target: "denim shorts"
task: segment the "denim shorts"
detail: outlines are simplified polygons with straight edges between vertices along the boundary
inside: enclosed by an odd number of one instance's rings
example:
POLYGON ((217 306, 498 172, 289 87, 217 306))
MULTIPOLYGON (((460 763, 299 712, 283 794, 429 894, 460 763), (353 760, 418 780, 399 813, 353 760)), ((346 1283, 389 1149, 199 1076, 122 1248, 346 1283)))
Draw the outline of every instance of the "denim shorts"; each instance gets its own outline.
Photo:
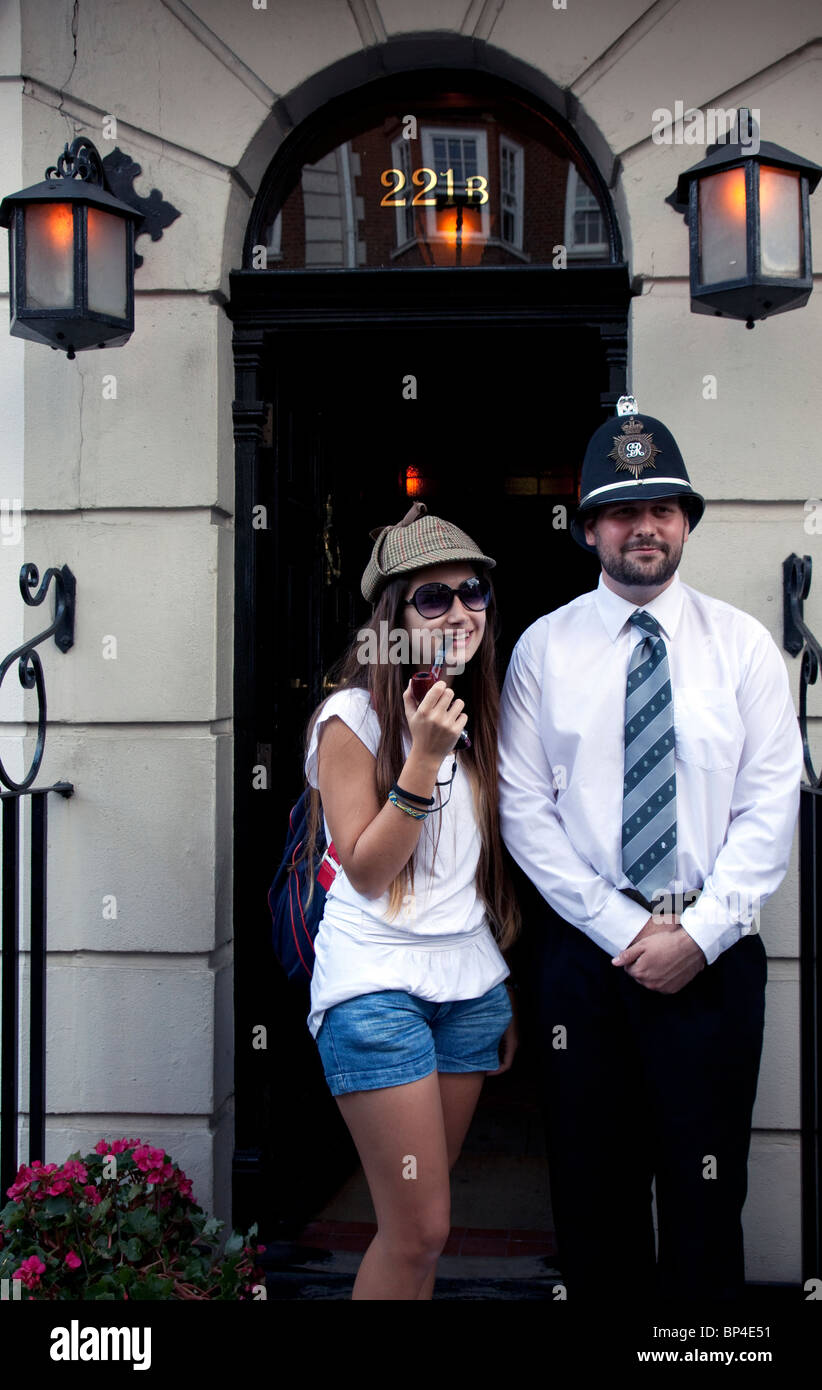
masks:
POLYGON ((395 990, 374 992, 343 1001, 327 1010, 316 1039, 329 1087, 333 1095, 400 1085, 421 1079, 434 1071, 460 1073, 495 1071, 499 1064, 499 1042, 513 1015, 506 988, 502 982, 479 998, 438 1003, 395 990))

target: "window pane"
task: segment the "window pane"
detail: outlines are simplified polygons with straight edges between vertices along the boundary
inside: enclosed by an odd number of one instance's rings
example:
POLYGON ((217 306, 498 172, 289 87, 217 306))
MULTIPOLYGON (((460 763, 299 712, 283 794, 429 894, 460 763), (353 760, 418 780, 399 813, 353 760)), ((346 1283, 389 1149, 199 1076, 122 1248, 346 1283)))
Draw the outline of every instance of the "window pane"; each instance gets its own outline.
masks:
POLYGON ((92 311, 124 319, 126 315, 126 228, 124 220, 120 217, 88 207, 88 307, 92 311))
POLYGON ((700 180, 698 191, 700 268, 699 273, 700 283, 709 284, 744 278, 747 271, 745 170, 739 167, 704 177, 700 180))
POLYGON ((74 305, 74 215, 71 203, 36 203, 25 207, 26 273, 26 308, 68 308, 74 305))
POLYGON ((386 267, 399 269, 444 265, 552 265, 555 246, 571 237, 571 225, 576 225, 582 248, 607 246, 599 201, 581 177, 577 180, 578 202, 566 219, 566 190, 569 168, 577 167, 578 158, 564 134, 550 120, 510 99, 450 90, 437 92, 432 78, 426 95, 414 98, 415 132, 411 139, 399 112, 409 110, 408 100, 368 106, 359 131, 354 116, 347 117, 344 139, 329 130, 326 146, 318 136, 312 141, 311 163, 295 168, 285 162, 281 176, 268 178, 263 186, 290 191, 271 200, 265 211, 265 237, 281 213, 280 257, 268 259, 268 269, 386 267), (454 200, 463 199, 459 218, 454 200))
POLYGON ((784 277, 792 276, 799 277, 801 273, 801 210, 799 173, 768 167, 760 168, 761 261, 762 274, 784 277))

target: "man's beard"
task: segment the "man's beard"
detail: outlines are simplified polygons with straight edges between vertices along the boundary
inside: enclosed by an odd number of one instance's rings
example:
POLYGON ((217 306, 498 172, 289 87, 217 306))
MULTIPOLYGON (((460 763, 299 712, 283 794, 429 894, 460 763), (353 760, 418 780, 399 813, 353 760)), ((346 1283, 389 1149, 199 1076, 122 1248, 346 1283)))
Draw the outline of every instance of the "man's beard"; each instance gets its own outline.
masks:
POLYGON ((602 545, 597 545, 598 556, 603 568, 609 576, 618 582, 627 586, 645 587, 662 585, 668 582, 676 571, 680 562, 684 541, 674 547, 656 540, 653 545, 659 546, 660 553, 653 565, 633 559, 630 551, 641 547, 635 544, 626 552, 607 551, 602 545))

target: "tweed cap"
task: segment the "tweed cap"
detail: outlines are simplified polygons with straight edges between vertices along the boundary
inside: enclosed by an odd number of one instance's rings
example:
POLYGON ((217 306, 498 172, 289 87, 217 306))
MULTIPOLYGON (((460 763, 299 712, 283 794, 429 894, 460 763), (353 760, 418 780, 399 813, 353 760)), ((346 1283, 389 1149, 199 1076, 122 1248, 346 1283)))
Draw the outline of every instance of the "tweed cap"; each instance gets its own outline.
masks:
POLYGON ((496 561, 482 552, 473 540, 454 524, 429 514, 424 503, 415 503, 401 522, 370 532, 375 544, 361 582, 362 595, 371 603, 375 603, 386 584, 395 578, 433 565, 457 561, 472 561, 493 569, 496 561))

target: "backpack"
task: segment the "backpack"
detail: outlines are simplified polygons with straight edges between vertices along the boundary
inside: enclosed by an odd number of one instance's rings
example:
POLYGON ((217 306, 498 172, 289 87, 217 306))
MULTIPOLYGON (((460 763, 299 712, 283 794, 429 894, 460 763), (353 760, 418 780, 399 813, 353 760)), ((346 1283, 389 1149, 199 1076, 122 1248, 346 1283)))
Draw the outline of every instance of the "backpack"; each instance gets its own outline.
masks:
POLYGON ((314 962, 314 942, 324 910, 327 892, 341 864, 332 842, 327 848, 321 820, 318 830, 317 848, 324 851, 317 873, 310 902, 308 901, 310 885, 308 860, 298 861, 306 837, 309 808, 309 790, 305 789, 289 815, 289 827, 282 860, 269 890, 268 902, 272 918, 272 943, 275 954, 290 981, 304 983, 311 980, 314 962))

